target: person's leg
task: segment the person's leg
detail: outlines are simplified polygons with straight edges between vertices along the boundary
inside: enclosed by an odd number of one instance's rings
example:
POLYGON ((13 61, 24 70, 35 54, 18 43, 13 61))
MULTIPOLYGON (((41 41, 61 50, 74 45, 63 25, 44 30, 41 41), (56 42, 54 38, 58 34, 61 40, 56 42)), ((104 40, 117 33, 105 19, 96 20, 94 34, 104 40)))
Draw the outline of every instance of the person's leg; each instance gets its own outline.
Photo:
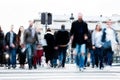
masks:
POLYGON ((80 48, 80 60, 79 67, 83 69, 84 67, 85 58, 86 46, 85 44, 82 44, 80 48))
POLYGON ((31 45, 29 44, 27 44, 27 57, 29 69, 32 69, 32 52, 31 45))
POLYGON ((60 47, 59 49, 59 52, 58 57, 59 63, 58 67, 61 67, 62 65, 63 55, 63 51, 60 47))
POLYGON ((98 66, 98 62, 99 64, 98 57, 98 49, 96 47, 95 52, 95 64, 97 68, 98 66))
POLYGON ((94 50, 90 49, 90 55, 91 53, 90 57, 91 57, 92 68, 94 68, 95 62, 95 57, 94 50))
POLYGON ((100 64, 99 62, 100 66, 99 69, 100 67, 100 69, 104 67, 103 62, 103 49, 101 47, 99 50, 100 54, 99 52, 99 58, 100 64))
POLYGON ((12 68, 11 67, 12 61, 12 54, 11 49, 9 49, 8 54, 9 55, 8 60, 8 69, 12 68))
POLYGON ((16 49, 12 49, 12 67, 15 68, 16 68, 16 49))
POLYGON ((112 66, 113 56, 113 51, 111 50, 109 50, 107 54, 108 61, 108 65, 111 66, 112 66))
POLYGON ((79 67, 80 59, 80 45, 77 44, 75 49, 76 53, 75 60, 77 66, 79 67))
POLYGON ((66 53, 67 47, 66 47, 64 48, 63 49, 63 54, 62 52, 63 58, 62 63, 62 67, 65 67, 66 57, 66 53))

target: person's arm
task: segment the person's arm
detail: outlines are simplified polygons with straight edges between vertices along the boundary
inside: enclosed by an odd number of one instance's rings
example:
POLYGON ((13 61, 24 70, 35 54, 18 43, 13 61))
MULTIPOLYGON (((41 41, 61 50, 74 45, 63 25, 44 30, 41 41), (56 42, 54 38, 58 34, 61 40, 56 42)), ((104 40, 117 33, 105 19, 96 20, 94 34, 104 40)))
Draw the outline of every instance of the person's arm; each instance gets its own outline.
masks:
POLYGON ((93 31, 92 36, 92 48, 95 49, 95 31, 93 31))
POLYGON ((70 32, 70 36, 73 36, 74 32, 74 21, 71 26, 70 32))
POLYGON ((88 26, 86 22, 85 24, 85 28, 84 32, 85 30, 84 39, 87 40, 88 38, 88 34, 89 34, 88 30, 88 26))

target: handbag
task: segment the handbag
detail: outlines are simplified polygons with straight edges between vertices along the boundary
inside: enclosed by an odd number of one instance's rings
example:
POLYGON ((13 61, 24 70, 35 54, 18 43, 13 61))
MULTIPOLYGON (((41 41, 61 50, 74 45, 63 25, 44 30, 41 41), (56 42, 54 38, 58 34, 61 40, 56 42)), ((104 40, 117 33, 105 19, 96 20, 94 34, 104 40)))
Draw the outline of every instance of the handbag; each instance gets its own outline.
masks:
POLYGON ((41 42, 42 46, 47 46, 47 42, 46 39, 42 39, 41 42))
POLYGON ((103 43, 102 47, 105 49, 110 49, 111 47, 111 41, 107 41, 103 43))

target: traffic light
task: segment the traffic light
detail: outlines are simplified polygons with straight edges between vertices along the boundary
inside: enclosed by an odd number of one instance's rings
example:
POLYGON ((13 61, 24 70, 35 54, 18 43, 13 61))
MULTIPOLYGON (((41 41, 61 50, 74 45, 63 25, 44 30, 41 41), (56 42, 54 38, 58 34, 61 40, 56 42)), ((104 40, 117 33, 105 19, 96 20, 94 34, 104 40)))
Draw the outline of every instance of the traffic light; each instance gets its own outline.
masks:
POLYGON ((41 13, 41 24, 45 24, 46 22, 46 13, 41 13))
POLYGON ((47 15, 47 21, 48 25, 51 24, 52 24, 52 15, 53 14, 49 13, 47 15))
POLYGON ((45 13, 41 13, 41 24, 48 24, 48 25, 52 24, 52 14, 51 13, 47 13, 43 12, 45 13), (46 21, 47 21, 47 22, 46 23, 46 21))

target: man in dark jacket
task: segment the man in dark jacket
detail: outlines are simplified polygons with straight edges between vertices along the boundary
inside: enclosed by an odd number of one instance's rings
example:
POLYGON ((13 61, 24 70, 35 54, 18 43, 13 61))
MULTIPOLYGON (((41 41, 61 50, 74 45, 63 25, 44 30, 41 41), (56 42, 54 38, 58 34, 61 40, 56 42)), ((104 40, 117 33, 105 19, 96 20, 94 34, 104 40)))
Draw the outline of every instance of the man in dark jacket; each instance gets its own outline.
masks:
POLYGON ((11 64, 13 68, 16 68, 16 33, 12 30, 14 29, 14 25, 11 25, 10 29, 12 29, 8 32, 7 33, 5 37, 5 40, 6 48, 9 52, 9 59, 8 64, 8 68, 9 70, 11 68, 11 64))
POLYGON ((0 67, 2 67, 4 62, 4 53, 3 55, 4 49, 4 31, 3 33, 2 29, 0 25, 0 67))
POLYGON ((64 67, 65 65, 66 56, 66 52, 68 44, 70 37, 69 33, 66 29, 65 31, 65 25, 63 25, 61 26, 61 30, 59 30, 56 34, 56 41, 59 51, 58 49, 59 53, 58 55, 60 56, 58 56, 60 63, 58 67, 62 67, 60 66, 64 67))
POLYGON ((83 16, 82 13, 79 13, 78 16, 78 20, 73 22, 72 25, 70 32, 70 34, 73 38, 74 44, 76 51, 77 55, 76 56, 76 63, 79 68, 79 69, 83 71, 84 65, 85 56, 86 48, 86 41, 88 37, 87 38, 88 30, 87 23, 83 21, 82 16, 83 16))

